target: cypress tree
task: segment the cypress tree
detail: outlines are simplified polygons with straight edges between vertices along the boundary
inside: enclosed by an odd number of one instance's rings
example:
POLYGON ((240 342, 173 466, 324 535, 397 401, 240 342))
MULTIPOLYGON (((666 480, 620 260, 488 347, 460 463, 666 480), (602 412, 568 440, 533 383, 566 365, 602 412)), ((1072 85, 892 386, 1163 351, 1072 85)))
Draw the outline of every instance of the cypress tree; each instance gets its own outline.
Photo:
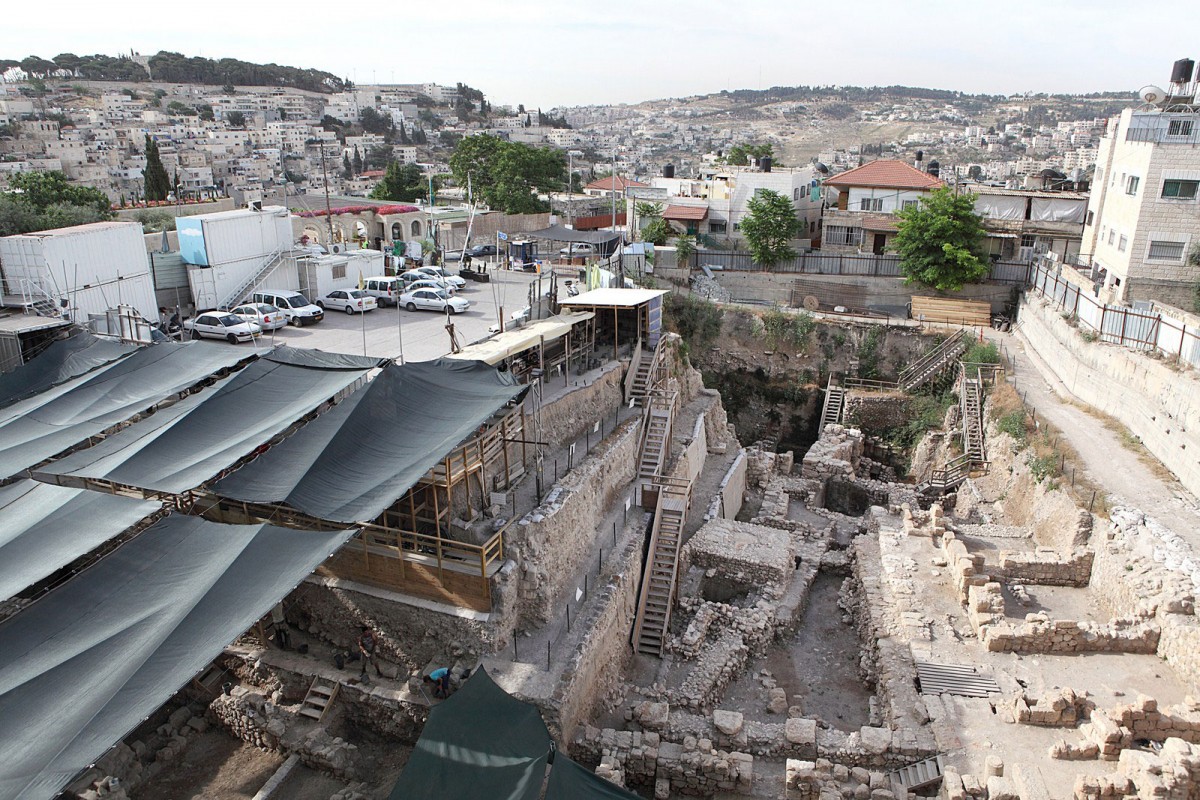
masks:
POLYGON ((143 173, 145 199, 149 201, 160 201, 166 199, 171 190, 170 181, 160 156, 157 144, 147 135, 145 139, 145 148, 147 163, 143 173))

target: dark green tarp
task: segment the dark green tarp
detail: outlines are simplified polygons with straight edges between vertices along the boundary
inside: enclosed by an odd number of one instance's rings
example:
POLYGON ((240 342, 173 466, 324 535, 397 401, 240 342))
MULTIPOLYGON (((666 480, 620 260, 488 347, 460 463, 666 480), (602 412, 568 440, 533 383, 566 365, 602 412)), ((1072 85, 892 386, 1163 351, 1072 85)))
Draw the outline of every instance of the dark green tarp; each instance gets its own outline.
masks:
POLYGON ((435 361, 386 366, 368 387, 354 394, 248 464, 213 485, 213 490, 221 496, 252 503, 282 503, 314 517, 339 523, 374 520, 457 445, 476 432, 478 427, 525 389, 509 374, 477 361, 442 359, 435 361))
POLYGON ((99 338, 84 330, 69 338, 55 341, 40 354, 28 362, 10 372, 0 375, 0 408, 26 397, 33 395, 127 356, 136 350, 137 346, 99 338))
POLYGON ((484 669, 480 668, 447 700, 432 708, 424 729, 400 778, 390 794, 390 800, 533 800, 539 796, 545 776, 545 765, 552 745, 549 733, 536 708, 512 697, 495 684, 484 669))
POLYGON ((22 480, 0 488, 0 601, 9 598, 119 535, 147 516, 160 510, 160 503, 22 480))
POLYGON ((316 532, 261 525, 239 526, 212 523, 197 517, 171 515, 29 607, 0 624, 0 796, 6 800, 48 800, 195 676, 228 644, 254 624, 347 539, 353 531, 316 532))
POLYGON ((302 350, 288 347, 274 351, 221 382, 108 436, 104 441, 40 467, 34 474, 40 479, 71 485, 70 478, 89 478, 156 491, 179 493, 196 488, 290 427, 293 423, 365 376, 379 360, 302 350))
POLYGON ((639 796, 604 779, 565 756, 562 752, 557 752, 552 766, 544 800, 642 800, 639 796))

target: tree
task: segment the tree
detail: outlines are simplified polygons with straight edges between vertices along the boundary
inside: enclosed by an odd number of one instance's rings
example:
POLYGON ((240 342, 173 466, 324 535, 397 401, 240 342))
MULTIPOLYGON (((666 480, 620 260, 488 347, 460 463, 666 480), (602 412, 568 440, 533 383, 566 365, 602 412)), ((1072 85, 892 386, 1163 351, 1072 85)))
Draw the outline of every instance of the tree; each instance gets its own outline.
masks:
POLYGON ((968 170, 967 176, 970 180, 977 181, 982 180, 983 174, 982 167, 979 165, 971 165, 968 170))
POLYGON ((381 135, 390 131, 393 126, 393 122, 390 116, 385 115, 370 107, 366 107, 361 110, 359 121, 364 131, 368 133, 380 134, 381 135))
POLYGON ((246 123, 246 119, 243 112, 234 110, 225 114, 225 119, 230 128, 241 129, 245 127, 246 123))
POLYGON ((428 192, 427 182, 418 166, 414 164, 401 165, 394 161, 388 165, 383 179, 375 186, 370 195, 371 199, 405 202, 412 202, 426 197, 428 192))
POLYGON ((746 239, 754 262, 769 267, 796 256, 789 242, 796 237, 800 229, 791 200, 782 194, 771 190, 762 190, 749 200, 748 213, 739 228, 746 239))
POLYGON ((70 184, 62 171, 16 173, 8 180, 13 193, 0 193, 0 236, 5 236, 107 220, 112 217, 110 198, 98 189, 70 184))
POLYGON ((343 173, 343 177, 348 180, 352 178, 354 174, 351 162, 349 158, 348 154, 344 154, 342 167, 343 173))
POLYGON ((686 235, 678 237, 676 241, 676 254, 677 266, 680 268, 687 268, 689 260, 695 253, 697 248, 693 237, 686 235))
POLYGON ((459 186, 466 186, 469 176, 475 193, 483 198, 491 207, 510 213, 536 213, 549 211, 549 204, 537 197, 539 193, 560 191, 566 175, 566 161, 563 152, 550 148, 537 148, 504 140, 492 135, 469 136, 459 141, 449 160, 452 173, 459 186))
POLYGON ((639 221, 641 241, 650 242, 656 245, 664 245, 673 232, 668 222, 662 218, 663 207, 661 203, 648 202, 642 201, 634 204, 635 215, 639 221))
POLYGON ((900 257, 900 268, 908 283, 919 283, 941 291, 957 291, 965 284, 981 280, 989 272, 983 245, 985 234, 981 218, 975 211, 976 194, 966 193, 957 195, 948 187, 941 187, 920 200, 920 204, 899 210, 898 232, 892 245, 900 257))
POLYGON ((145 144, 146 168, 142 171, 144 182, 144 195, 147 200, 154 201, 166 200, 171 190, 170 181, 160 156, 157 144, 150 136, 146 134, 145 144))
POLYGON ((746 166, 750 163, 755 162, 764 157, 773 157, 773 147, 769 144, 748 145, 736 144, 728 150, 724 159, 725 163, 738 166, 746 166))
POLYGON ((356 144, 353 153, 353 157, 351 162, 354 174, 362 174, 364 167, 364 162, 356 144))

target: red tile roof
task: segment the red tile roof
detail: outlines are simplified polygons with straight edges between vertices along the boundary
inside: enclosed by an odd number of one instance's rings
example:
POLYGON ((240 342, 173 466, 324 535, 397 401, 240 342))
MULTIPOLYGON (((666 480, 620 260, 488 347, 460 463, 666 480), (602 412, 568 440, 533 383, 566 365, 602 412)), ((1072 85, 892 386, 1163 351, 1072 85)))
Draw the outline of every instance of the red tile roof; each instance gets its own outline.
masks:
POLYGON ((666 208, 662 215, 663 219, 682 221, 697 221, 704 220, 708 215, 708 210, 707 206, 697 206, 671 205, 666 208))
POLYGON ((608 191, 613 191, 615 182, 615 190, 622 192, 627 188, 634 187, 646 188, 647 184, 639 182, 618 176, 608 176, 591 182, 585 186, 585 189, 592 189, 608 191))
POLYGON ((943 181, 902 161, 894 160, 876 160, 825 180, 823 185, 837 187, 863 187, 922 190, 927 189, 932 190, 945 185, 943 181))

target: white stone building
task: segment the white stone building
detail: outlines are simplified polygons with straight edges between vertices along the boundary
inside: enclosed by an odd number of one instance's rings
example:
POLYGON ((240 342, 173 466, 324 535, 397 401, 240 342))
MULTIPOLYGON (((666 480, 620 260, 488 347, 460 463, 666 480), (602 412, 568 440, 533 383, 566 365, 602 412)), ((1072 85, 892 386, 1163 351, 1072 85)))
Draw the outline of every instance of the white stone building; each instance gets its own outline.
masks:
POLYGON ((1200 110, 1171 113, 1128 109, 1111 121, 1106 135, 1101 139, 1082 246, 1083 262, 1093 267, 1093 276, 1102 282, 1106 298, 1117 301, 1154 300, 1190 308, 1200 269, 1188 264, 1188 255, 1200 240, 1200 134, 1200 110))

